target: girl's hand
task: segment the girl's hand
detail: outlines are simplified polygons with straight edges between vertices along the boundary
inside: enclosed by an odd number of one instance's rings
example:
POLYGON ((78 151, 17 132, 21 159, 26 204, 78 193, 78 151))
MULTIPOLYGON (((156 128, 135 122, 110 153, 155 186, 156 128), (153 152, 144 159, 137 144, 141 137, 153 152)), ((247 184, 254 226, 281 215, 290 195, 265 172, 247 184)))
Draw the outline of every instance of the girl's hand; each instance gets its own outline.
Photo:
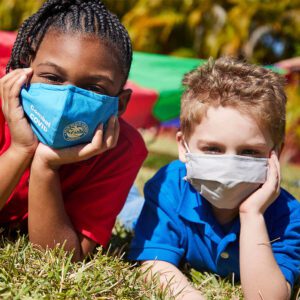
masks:
POLYGON ((53 149, 41 143, 40 142, 34 157, 34 163, 37 161, 47 167, 54 169, 58 169, 61 165, 73 163, 81 161, 86 160, 94 156, 104 152, 115 147, 117 143, 120 129, 119 124, 117 117, 112 116, 108 123, 108 127, 103 135, 103 124, 100 124, 97 129, 91 142, 90 143, 67 148, 59 149, 53 149))
POLYGON ((28 154, 33 155, 38 145, 38 141, 31 128, 25 116, 24 111, 20 103, 19 95, 22 87, 29 79, 32 74, 33 69, 32 71, 31 67, 26 69, 18 69, 14 70, 0 79, 0 96, 2 100, 2 110, 9 127, 11 136, 11 144, 15 149, 23 151, 28 154))
POLYGON ((280 180, 281 182, 280 173, 280 165, 277 156, 273 150, 269 159, 269 165, 267 179, 265 183, 257 190, 252 194, 244 201, 240 204, 239 210, 240 214, 250 213, 259 214, 263 214, 268 207, 276 200, 280 193, 280 180))

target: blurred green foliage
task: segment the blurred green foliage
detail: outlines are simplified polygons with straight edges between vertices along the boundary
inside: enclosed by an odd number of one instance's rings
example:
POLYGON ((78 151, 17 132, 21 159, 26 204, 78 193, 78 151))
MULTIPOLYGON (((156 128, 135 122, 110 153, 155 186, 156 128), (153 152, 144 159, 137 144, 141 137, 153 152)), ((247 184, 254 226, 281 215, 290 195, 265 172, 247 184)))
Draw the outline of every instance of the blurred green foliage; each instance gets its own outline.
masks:
MULTIPOLYGON (((172 54, 181 56, 198 57, 206 58, 210 56, 215 57, 226 55, 242 56, 253 62, 266 64, 274 62, 284 58, 300 55, 300 0, 283 0, 276 2, 269 0, 153 0, 103 0, 109 9, 119 16, 129 31, 135 50, 158 53, 172 54)), ((0 30, 16 30, 24 19, 37 10, 44 0, 0 0, 0 30)))
POLYGON ((25 0, 27 1, 19 0, 0 0, 0 30, 17 30, 21 23, 39 8, 44 1, 42 0, 25 0))
POLYGON ((210 56, 215 57, 226 55, 242 56, 253 62, 265 64, 272 63, 286 57, 300 55, 300 43, 299 39, 300 29, 300 0, 282 0, 277 2, 266 0, 150 0, 125 1, 121 0, 103 0, 110 9, 118 14, 129 31, 134 45, 135 50, 205 58, 210 56), (120 13, 121 5, 127 12, 120 13), (127 3, 126 9, 124 3, 127 3))
MULTIPOLYGON (((281 0, 276 2, 271 0, 103 0, 106 6, 120 18, 128 30, 132 40, 134 50, 156 53, 168 54, 180 56, 205 58, 226 55, 245 57, 249 62, 264 64, 271 64, 282 59, 296 56, 300 56, 300 0, 281 0)), ((0 30, 16 30, 24 20, 40 7, 44 0, 0 0, 0 30)), ((291 86, 287 91, 289 98, 287 120, 287 150, 285 154, 288 160, 296 155, 300 161, 299 149, 300 147, 300 93, 298 87, 299 79, 297 85, 291 86)))
POLYGON ((294 74, 292 79, 290 83, 286 88, 286 92, 288 99, 287 103, 286 124, 286 134, 285 145, 283 153, 282 158, 284 162, 289 162, 291 161, 299 164, 300 162, 300 101, 300 74, 294 74))

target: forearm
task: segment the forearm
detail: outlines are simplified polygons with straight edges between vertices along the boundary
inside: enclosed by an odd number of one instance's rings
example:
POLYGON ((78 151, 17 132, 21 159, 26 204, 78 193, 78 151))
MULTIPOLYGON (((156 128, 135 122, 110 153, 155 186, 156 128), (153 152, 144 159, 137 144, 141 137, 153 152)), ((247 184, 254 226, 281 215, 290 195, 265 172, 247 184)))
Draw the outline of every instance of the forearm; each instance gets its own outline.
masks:
POLYGON ((33 154, 24 151, 18 150, 15 147, 11 146, 7 151, 0 156, 0 167, 1 165, 0 172, 0 209, 2 208, 9 197, 18 183, 21 177, 26 169, 30 165, 32 158, 33 154))
POLYGON ((282 300, 289 299, 290 294, 288 286, 286 281, 274 257, 267 231, 264 218, 262 214, 248 213, 241 213, 240 216, 241 225, 240 240, 240 265, 241 281, 245 299, 270 299, 274 300, 278 299, 282 300))
POLYGON ((204 299, 200 292, 193 287, 191 285, 184 274, 177 268, 173 265, 167 262, 161 261, 146 261, 142 263, 142 269, 145 273, 145 278, 148 283, 154 280, 152 279, 158 280, 161 285, 163 289, 165 289, 170 297, 174 297, 178 300, 190 300, 197 299, 199 300, 204 299))
POLYGON ((78 260, 82 259, 82 254, 80 242, 76 232, 73 227, 69 218, 65 211, 61 190, 58 171, 50 169, 37 159, 35 159, 32 164, 31 171, 29 189, 29 205, 28 209, 29 213, 28 219, 29 237, 31 242, 39 245, 44 248, 48 247, 53 248, 56 244, 64 245, 64 249, 68 251, 74 251, 73 259, 78 260))

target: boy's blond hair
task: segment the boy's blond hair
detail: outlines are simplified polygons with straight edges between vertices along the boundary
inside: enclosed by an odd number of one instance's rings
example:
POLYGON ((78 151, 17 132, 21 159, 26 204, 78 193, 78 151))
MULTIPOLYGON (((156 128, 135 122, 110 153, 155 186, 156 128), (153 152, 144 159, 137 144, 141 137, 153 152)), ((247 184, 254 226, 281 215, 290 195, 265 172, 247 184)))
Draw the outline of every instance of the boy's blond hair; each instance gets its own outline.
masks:
POLYGON ((228 106, 236 108, 242 113, 249 115, 256 119, 259 126, 268 130, 276 148, 280 147, 284 140, 285 128, 285 113, 286 97, 284 89, 285 79, 281 76, 265 68, 243 62, 228 57, 224 57, 216 60, 211 59, 204 65, 186 74, 183 79, 183 84, 186 88, 181 100, 181 112, 180 116, 181 126, 181 130, 186 138, 188 139, 193 132, 195 126, 200 123, 209 106, 228 106))

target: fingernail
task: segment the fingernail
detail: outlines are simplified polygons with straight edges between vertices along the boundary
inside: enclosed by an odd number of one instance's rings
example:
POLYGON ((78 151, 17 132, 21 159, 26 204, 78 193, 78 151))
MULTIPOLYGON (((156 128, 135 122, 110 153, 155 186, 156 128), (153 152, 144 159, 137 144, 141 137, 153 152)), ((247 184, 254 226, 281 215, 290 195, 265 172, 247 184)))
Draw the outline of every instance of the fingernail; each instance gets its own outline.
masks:
POLYGON ((113 123, 115 127, 115 125, 117 120, 117 116, 114 116, 113 119, 113 123))
POLYGON ((24 81, 27 77, 27 76, 23 74, 23 75, 20 76, 18 80, 18 81, 22 82, 20 81, 24 81))

